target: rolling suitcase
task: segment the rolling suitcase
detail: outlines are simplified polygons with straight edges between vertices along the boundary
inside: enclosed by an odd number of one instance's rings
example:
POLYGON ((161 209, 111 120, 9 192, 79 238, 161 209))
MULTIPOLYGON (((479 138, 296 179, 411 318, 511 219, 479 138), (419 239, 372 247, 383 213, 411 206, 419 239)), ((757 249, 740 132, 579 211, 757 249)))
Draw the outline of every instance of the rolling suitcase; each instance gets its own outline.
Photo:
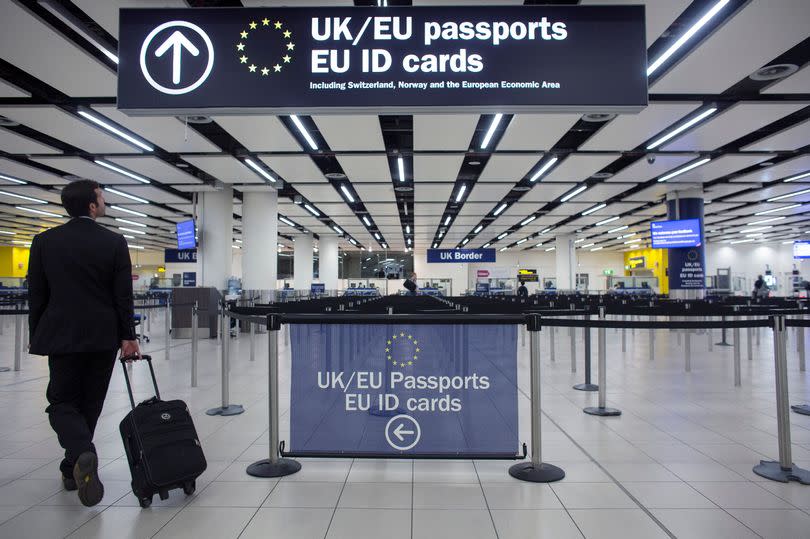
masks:
POLYGON ((186 403, 180 400, 165 401, 161 400, 150 355, 140 355, 148 363, 156 395, 136 406, 125 362, 134 358, 126 357, 120 359, 125 374, 125 378, 132 409, 120 423, 120 429, 132 477, 132 489, 142 508, 150 507, 155 493, 163 500, 167 499, 169 490, 182 488, 186 495, 194 494, 196 486, 195 480, 206 469, 207 465, 195 428, 186 403))

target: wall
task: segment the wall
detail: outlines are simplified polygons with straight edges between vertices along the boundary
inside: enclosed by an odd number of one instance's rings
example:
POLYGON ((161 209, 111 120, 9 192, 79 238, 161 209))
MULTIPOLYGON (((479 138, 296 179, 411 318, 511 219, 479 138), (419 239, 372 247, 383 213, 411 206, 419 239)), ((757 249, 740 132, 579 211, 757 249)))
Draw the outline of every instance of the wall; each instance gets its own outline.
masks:
MULTIPOLYGON (((623 266, 620 271, 616 271, 616 275, 620 275, 629 276, 631 271, 623 269, 629 265, 629 259, 634 257, 643 256, 645 260, 644 268, 652 270, 654 275, 658 278, 658 293, 667 294, 669 291, 668 277, 666 273, 668 266, 668 249, 658 249, 646 248, 625 252, 623 258, 623 266)), ((638 266, 638 270, 643 266, 638 266)))
POLYGON ((785 289, 785 274, 789 274, 795 266, 799 269, 803 279, 810 280, 810 260, 794 260, 792 254, 792 244, 781 245, 781 243, 764 245, 750 244, 735 244, 737 245, 709 243, 706 247, 707 275, 715 275, 718 268, 731 268, 732 280, 736 277, 744 279, 744 286, 739 292, 747 295, 753 288, 753 282, 759 274, 764 274, 767 264, 777 277, 777 284, 779 288, 774 292, 778 295, 789 294, 793 291, 785 289))

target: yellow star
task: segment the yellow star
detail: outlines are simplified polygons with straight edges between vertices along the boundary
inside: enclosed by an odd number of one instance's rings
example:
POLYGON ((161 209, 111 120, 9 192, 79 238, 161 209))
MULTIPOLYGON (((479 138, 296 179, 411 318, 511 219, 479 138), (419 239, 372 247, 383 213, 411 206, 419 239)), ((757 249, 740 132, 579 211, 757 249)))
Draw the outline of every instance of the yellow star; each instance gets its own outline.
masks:
POLYGON ((417 347, 415 350, 416 352, 420 352, 420 348, 417 347))
POLYGON ((405 363, 400 363, 400 366, 403 367, 405 366, 405 363))
POLYGON ((386 352, 390 352, 390 348, 386 348, 385 351, 386 352))
POLYGON ((289 63, 291 59, 292 58, 288 55, 285 55, 283 58, 283 59, 285 63, 289 63))
POLYGON ((389 341, 388 339, 387 344, 389 344, 390 346, 391 342, 390 339, 389 341))
POLYGON ((400 336, 403 337, 405 336, 404 332, 402 332, 401 331, 400 336))
POLYGON ((283 33, 283 34, 285 38, 290 38, 291 36, 291 31, 288 30, 283 33))
POLYGON ((413 344, 417 345, 415 344, 418 344, 418 342, 419 341, 415 340, 414 339, 413 344))
POLYGON ((398 363, 396 361, 392 361, 392 364, 395 365, 398 363))
POLYGON ((413 358, 413 359, 417 360, 415 359, 418 359, 418 356, 414 355, 413 358))
POLYGON ((255 22, 251 22, 249 25, 250 29, 252 30, 257 28, 257 23, 255 22))
POLYGON ((267 76, 269 74, 269 70, 267 67, 263 67, 261 70, 261 72, 263 76, 267 76))
POLYGON ((275 72, 280 72, 282 68, 282 66, 278 64, 277 64, 273 66, 275 72))
POLYGON ((263 25, 264 26, 268 26, 270 22, 269 19, 265 18, 261 21, 263 25))
POLYGON ((412 361, 408 361, 408 365, 412 365, 414 363, 412 361))
POLYGON ((257 66, 255 64, 251 64, 249 67, 249 71, 252 72, 256 72, 257 66))
POLYGON ((275 29, 281 29, 282 27, 282 23, 278 21, 276 21, 274 25, 275 27, 275 29))
POLYGON ((295 46, 295 44, 293 43, 288 43, 287 45, 287 49, 290 50, 294 50, 295 46))
POLYGON ((246 63, 248 59, 249 58, 244 55, 240 57, 240 63, 246 63))
POLYGON ((408 339, 411 340, 412 340, 412 335, 408 335, 408 339))
POLYGON ((240 35, 242 39, 246 39, 248 37, 248 33, 246 31, 242 31, 240 34, 240 35))
POLYGON ((395 335, 394 334, 393 339, 397 339, 397 335, 395 335))
POLYGON ((392 359, 392 356, 389 355, 388 357, 387 355, 388 359, 392 359))
POLYGON ((237 49, 240 51, 243 51, 245 47, 246 46, 242 43, 240 43, 237 45, 237 49))

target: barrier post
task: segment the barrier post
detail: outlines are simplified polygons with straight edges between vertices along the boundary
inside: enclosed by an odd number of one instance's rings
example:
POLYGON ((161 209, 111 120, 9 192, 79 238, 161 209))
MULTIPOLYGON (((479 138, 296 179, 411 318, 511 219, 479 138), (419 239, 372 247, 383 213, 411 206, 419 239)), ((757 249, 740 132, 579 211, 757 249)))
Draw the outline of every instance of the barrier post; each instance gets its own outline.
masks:
MULTIPOLYGON (((722 327, 721 332, 721 342, 717 343, 715 343, 719 346, 733 346, 727 342, 726 336, 727 334, 726 327, 722 327)), ((722 315, 721 319, 724 323, 726 321, 726 317, 722 315)))
MULTIPOLYGON (((649 332, 649 339, 648 337, 649 345, 649 360, 651 361, 655 359, 655 329, 650 327, 649 332)), ((650 317, 656 322, 655 317, 650 317)))
POLYGON ((191 387, 197 387, 198 383, 197 381, 198 375, 198 326, 199 322, 198 317, 198 304, 196 300, 192 307, 191 330, 191 387))
MULTIPOLYGON (((713 343, 712 328, 711 328, 706 327, 706 331, 708 339, 708 351, 713 351, 713 343)), ((709 317, 704 317, 704 321, 709 321, 709 317)))
POLYGON ((550 358, 551 362, 555 362, 555 327, 552 326, 548 328, 549 330, 549 340, 550 358))
POLYGON ((541 382, 540 339, 539 335, 541 320, 538 314, 527 315, 527 323, 530 334, 530 380, 531 402, 531 461, 513 465, 509 469, 510 476, 523 481, 542 483, 558 481, 565 477, 564 471, 559 467, 542 462, 542 446, 541 423, 542 418, 541 397, 541 382))
MULTIPOLYGON (((597 328, 598 352, 598 407, 586 407, 583 411, 589 415, 606 416, 617 416, 621 415, 621 410, 606 407, 606 329, 602 327, 597 328)), ((604 307, 599 307, 599 320, 605 320, 605 311, 604 307)))
POLYGON ((791 438, 788 405, 787 345, 786 325, 784 316, 773 316, 775 378, 779 456, 779 461, 762 461, 753 468, 753 472, 762 477, 782 482, 797 481, 803 484, 810 484, 810 471, 795 466, 792 461, 791 448, 791 438))
POLYGON ((798 333, 798 338, 797 338, 799 349, 799 368, 800 372, 806 372, 806 360, 805 337, 805 327, 797 327, 798 333))
MULTIPOLYGON (((740 339, 740 328, 736 326, 733 330, 733 342, 734 380, 734 387, 741 387, 741 374, 740 355, 741 355, 739 343, 740 339)), ((735 320, 739 318, 736 316, 735 320)), ((735 306, 735 312, 737 309, 735 306)))
MULTIPOLYGON (((570 345, 571 367, 571 373, 577 373, 576 362, 576 342, 575 329, 573 326, 569 328, 570 345)), ((575 305, 573 303, 569 305, 572 312, 575 308, 575 305)))
POLYGON ((21 371, 22 339, 22 326, 21 315, 17 314, 14 316, 15 320, 14 326, 15 334, 14 365, 14 371, 21 371))
POLYGON ((242 414, 245 408, 241 405, 229 403, 229 374, 230 322, 230 318, 227 313, 227 307, 224 301, 221 305, 221 330, 222 336, 221 363, 222 403, 221 407, 212 408, 206 411, 206 415, 217 415, 228 416, 242 414))
MULTIPOLYGON (((621 346, 622 352, 626 352, 626 329, 624 326, 621 330, 621 346)), ((626 321, 627 317, 626 315, 622 315, 622 321, 626 321)))
MULTIPOLYGON (((591 328, 587 326, 583 328, 584 336, 584 364, 585 382, 582 384, 577 384, 573 386, 573 389, 584 391, 599 391, 599 386, 592 384, 591 373, 591 328)), ((586 323, 590 320, 590 315, 587 314, 583 316, 586 323)), ((600 312, 604 312, 604 307, 600 307, 600 312)))
POLYGON ((747 355, 748 361, 753 361, 753 330, 750 326, 746 330, 747 355))
POLYGON ((252 463, 247 468, 247 474, 257 477, 280 477, 293 474, 301 469, 301 464, 293 459, 283 458, 279 454, 281 449, 279 429, 279 417, 280 413, 278 383, 279 364, 278 333, 280 329, 280 317, 276 314, 268 314, 267 319, 268 347, 268 355, 269 365, 268 372, 269 444, 269 458, 252 463))
POLYGON ((170 360, 170 334, 171 330, 170 325, 170 303, 168 295, 166 298, 166 304, 164 325, 165 335, 165 360, 170 360))
POLYGON ((685 372, 691 372, 691 335, 688 328, 684 332, 684 350, 685 368, 685 372))
POLYGON ((250 361, 253 362, 255 361, 255 326, 254 322, 250 321, 249 323, 250 343, 250 361))

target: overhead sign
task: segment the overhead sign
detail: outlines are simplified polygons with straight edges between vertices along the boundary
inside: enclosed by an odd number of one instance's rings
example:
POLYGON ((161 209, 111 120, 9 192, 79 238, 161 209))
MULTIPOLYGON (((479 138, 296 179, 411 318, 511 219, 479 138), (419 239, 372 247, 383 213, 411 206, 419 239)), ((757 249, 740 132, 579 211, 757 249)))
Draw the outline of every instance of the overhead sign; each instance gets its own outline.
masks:
POLYGON ((479 269, 478 271, 477 269, 477 277, 480 278, 487 278, 491 275, 490 274, 489 270, 483 270, 479 269))
POLYGON ((314 295, 324 294, 325 292, 325 284, 323 283, 311 283, 310 293, 314 295))
POLYGON ((182 272, 182 286, 187 287, 196 287, 196 272, 182 272))
POLYGON ((629 268, 633 269, 639 267, 646 267, 646 260, 645 256, 635 256, 628 259, 629 265, 628 263, 629 268))
POLYGON ((434 108, 505 112, 552 110, 636 111, 647 105, 645 17, 644 6, 468 6, 462 10, 448 6, 375 9, 371 7, 163 9, 122 9, 120 13, 118 91, 118 107, 134 113, 169 113, 261 109, 266 111, 303 113, 372 108, 380 112, 430 110, 434 108))
POLYGON ((196 232, 194 220, 188 220, 176 224, 176 232, 178 249, 193 249, 197 247, 196 240, 196 232))
POLYGON ((427 249, 427 263, 466 263, 495 262, 496 258, 495 249, 427 249))
POLYGON ((793 244, 793 255, 794 259, 805 259, 810 258, 810 241, 795 241, 793 244))
POLYGON ((539 282, 539 277, 536 269, 519 269, 517 277, 519 281, 526 282, 539 282))
POLYGON ((517 371, 517 325, 362 325, 363 336, 359 339, 356 325, 330 324, 293 324, 291 328, 291 366, 290 449, 299 454, 348 453, 370 455, 452 455, 459 459, 469 455, 514 456, 518 448, 517 371))
POLYGON ((164 250, 164 263, 197 263, 197 249, 170 249, 168 248, 164 250))
POLYGON ((688 219, 652 222, 650 225, 652 245, 653 248, 673 248, 696 247, 701 244, 701 234, 700 219, 688 219))

